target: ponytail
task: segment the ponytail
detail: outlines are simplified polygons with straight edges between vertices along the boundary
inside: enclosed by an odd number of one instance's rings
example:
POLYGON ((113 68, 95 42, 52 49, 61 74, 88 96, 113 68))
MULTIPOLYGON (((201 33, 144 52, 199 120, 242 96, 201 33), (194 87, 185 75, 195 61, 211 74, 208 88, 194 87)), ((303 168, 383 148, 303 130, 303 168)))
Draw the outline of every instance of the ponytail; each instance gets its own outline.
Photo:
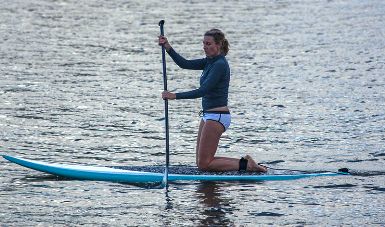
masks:
POLYGON ((229 50, 229 43, 227 39, 225 38, 222 43, 221 50, 224 55, 228 55, 227 54, 229 50))

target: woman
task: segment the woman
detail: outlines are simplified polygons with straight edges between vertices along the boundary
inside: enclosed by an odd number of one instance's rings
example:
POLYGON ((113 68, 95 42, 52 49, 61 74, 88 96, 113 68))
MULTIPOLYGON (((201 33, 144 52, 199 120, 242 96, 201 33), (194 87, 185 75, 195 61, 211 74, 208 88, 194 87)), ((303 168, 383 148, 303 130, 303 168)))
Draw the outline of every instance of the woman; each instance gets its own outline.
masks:
POLYGON ((215 156, 219 141, 222 133, 226 131, 230 125, 231 117, 228 106, 228 93, 230 77, 230 69, 227 61, 225 57, 229 49, 229 44, 223 32, 217 29, 211 29, 204 34, 203 44, 203 48, 207 58, 191 60, 187 60, 174 51, 165 36, 159 36, 159 45, 163 45, 167 52, 178 66, 185 69, 198 70, 203 70, 200 80, 200 87, 194 90, 178 93, 174 93, 167 91, 162 92, 162 98, 170 100, 179 99, 189 99, 202 98, 203 113, 199 128, 196 147, 196 163, 199 169, 207 171, 228 171, 243 170, 255 172, 266 172, 266 168, 258 164, 248 155, 240 159, 224 157, 217 157, 215 156))

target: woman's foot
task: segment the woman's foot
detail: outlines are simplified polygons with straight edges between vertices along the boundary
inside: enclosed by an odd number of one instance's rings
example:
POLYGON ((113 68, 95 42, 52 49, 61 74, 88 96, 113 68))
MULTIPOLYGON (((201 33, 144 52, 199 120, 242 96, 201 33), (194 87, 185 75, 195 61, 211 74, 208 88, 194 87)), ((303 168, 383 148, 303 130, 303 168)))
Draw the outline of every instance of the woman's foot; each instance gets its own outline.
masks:
POLYGON ((263 166, 259 165, 253 160, 251 156, 247 155, 244 158, 248 160, 247 169, 247 171, 256 172, 267 172, 267 168, 263 166))

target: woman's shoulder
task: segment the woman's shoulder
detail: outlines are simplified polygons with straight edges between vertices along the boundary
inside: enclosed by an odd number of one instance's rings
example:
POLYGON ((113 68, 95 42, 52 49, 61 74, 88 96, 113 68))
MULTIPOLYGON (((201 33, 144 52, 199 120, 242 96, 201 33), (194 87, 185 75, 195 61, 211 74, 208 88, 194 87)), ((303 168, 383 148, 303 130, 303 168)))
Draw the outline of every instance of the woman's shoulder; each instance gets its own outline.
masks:
POLYGON ((225 56, 221 55, 221 56, 217 58, 219 59, 217 59, 212 63, 215 65, 224 67, 228 67, 229 65, 225 56))

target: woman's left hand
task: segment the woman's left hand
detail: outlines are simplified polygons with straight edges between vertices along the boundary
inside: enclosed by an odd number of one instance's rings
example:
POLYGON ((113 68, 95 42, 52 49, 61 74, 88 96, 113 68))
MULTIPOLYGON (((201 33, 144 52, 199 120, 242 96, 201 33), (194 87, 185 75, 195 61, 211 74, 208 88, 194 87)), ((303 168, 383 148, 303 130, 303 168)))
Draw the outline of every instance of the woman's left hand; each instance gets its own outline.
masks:
POLYGON ((174 93, 172 93, 168 91, 163 91, 162 93, 162 97, 165 101, 166 99, 169 100, 167 99, 171 100, 176 99, 176 94, 174 93))

